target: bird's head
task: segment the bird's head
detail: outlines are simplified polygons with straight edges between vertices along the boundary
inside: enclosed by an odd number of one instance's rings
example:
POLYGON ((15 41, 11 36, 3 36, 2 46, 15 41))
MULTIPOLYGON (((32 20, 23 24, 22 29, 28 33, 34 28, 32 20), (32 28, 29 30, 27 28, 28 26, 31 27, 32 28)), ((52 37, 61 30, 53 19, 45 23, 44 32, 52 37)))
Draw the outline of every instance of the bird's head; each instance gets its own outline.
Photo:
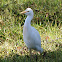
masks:
POLYGON ((22 14, 26 14, 28 17, 28 15, 32 15, 33 17, 33 10, 30 8, 28 8, 24 11, 20 13, 22 14))

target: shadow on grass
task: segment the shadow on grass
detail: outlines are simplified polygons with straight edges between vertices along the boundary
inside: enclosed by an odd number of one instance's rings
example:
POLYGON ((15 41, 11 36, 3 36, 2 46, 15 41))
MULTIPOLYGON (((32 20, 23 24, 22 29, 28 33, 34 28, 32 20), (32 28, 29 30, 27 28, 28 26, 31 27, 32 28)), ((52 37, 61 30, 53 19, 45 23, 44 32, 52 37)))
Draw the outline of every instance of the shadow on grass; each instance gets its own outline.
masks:
POLYGON ((28 55, 24 55, 24 56, 16 54, 10 54, 10 55, 5 57, 5 58, 0 57, 0 62, 62 62, 62 52, 59 48, 59 50, 51 52, 51 51, 46 52, 41 55, 36 54, 38 55, 31 55, 33 56, 28 55))

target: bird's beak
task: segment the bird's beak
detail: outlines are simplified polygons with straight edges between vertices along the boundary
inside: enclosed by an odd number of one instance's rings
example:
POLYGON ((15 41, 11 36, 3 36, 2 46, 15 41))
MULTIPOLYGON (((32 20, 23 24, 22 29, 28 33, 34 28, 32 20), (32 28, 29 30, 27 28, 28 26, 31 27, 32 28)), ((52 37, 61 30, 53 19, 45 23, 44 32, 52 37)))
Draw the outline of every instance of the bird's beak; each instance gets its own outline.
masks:
POLYGON ((27 12, 28 11, 25 11, 21 12, 21 14, 23 14, 27 12))

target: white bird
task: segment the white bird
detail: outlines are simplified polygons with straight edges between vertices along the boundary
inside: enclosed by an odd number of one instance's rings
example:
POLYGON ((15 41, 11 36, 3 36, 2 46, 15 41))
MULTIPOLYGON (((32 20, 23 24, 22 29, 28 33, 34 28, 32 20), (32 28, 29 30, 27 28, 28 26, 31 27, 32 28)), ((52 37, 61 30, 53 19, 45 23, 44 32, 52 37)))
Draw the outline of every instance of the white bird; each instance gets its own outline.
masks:
POLYGON ((23 31, 23 38, 26 45, 30 51, 31 54, 31 49, 33 49, 39 51, 41 54, 43 52, 43 48, 41 48, 41 39, 39 33, 35 28, 31 26, 31 21, 33 17, 33 10, 30 8, 28 8, 24 11, 20 13, 23 14, 23 13, 27 15, 27 17, 24 24, 23 31))

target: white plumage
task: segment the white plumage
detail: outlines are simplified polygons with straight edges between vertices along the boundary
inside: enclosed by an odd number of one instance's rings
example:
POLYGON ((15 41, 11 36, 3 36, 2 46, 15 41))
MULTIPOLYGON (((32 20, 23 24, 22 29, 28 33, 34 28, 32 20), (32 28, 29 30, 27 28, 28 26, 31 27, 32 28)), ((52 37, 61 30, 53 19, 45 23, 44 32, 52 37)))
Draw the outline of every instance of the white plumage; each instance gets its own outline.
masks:
POLYGON ((35 28, 30 25, 32 24, 30 24, 33 17, 33 10, 30 8, 28 8, 24 11, 20 13, 23 13, 27 15, 27 17, 24 24, 23 31, 23 38, 26 45, 30 50, 33 49, 39 51, 41 54, 43 52, 43 48, 41 48, 41 40, 40 36, 38 32, 35 28))

